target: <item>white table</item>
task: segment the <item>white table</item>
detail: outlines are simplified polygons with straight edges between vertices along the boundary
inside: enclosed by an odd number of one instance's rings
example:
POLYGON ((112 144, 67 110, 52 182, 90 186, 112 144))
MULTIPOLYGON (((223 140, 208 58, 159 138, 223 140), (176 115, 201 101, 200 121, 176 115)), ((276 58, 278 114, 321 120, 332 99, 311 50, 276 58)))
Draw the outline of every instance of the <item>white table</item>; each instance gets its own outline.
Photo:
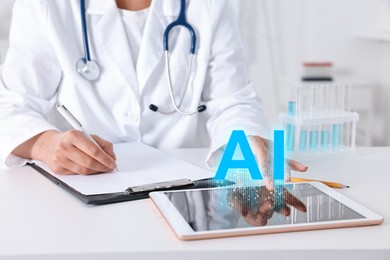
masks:
MULTIPOLYGON (((186 242, 177 239, 149 200, 136 201, 102 206, 87 206, 30 168, 24 168, 0 171, 0 259, 112 259, 212 259, 265 259, 269 260, 284 259, 300 260, 309 259, 355 259, 386 260, 390 259, 390 187, 390 174, 386 165, 390 159, 390 148, 359 148, 355 156, 314 162, 310 164, 311 168, 307 176, 314 178, 321 178, 346 183, 352 187, 340 191, 381 215, 385 218, 384 224, 378 226, 302 232, 186 242)), ((171 150, 170 153, 204 167, 205 150, 171 150)))

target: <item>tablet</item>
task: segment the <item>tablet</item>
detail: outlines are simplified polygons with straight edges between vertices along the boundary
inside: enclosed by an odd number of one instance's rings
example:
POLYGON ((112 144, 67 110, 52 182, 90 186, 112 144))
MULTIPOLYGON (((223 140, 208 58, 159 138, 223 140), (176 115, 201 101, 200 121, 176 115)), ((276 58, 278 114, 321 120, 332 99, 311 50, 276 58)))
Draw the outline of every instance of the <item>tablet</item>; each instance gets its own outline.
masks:
POLYGON ((382 224, 383 218, 370 210, 321 183, 311 182, 309 183, 288 183, 284 185, 277 186, 274 191, 268 191, 264 186, 244 187, 230 187, 207 189, 155 192, 149 194, 152 200, 178 238, 184 240, 189 240, 224 237, 297 231, 373 225, 382 224))

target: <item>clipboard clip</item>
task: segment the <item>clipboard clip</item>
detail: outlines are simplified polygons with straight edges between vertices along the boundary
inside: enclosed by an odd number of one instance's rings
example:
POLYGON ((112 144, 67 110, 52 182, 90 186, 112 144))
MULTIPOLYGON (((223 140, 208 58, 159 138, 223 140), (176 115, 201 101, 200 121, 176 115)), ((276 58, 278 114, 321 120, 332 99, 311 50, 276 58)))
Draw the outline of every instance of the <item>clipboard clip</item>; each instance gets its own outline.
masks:
POLYGON ((131 194, 150 192, 160 190, 165 190, 186 186, 193 185, 196 183, 189 179, 178 179, 180 180, 169 181, 150 184, 139 186, 130 187, 126 189, 125 194, 126 195, 133 195, 131 194))

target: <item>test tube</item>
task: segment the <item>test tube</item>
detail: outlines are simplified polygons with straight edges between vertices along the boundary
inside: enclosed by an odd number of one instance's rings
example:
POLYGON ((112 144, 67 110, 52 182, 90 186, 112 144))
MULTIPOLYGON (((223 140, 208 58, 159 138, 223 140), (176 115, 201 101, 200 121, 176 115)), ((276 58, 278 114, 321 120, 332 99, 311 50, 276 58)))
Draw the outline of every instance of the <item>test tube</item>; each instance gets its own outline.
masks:
POLYGON ((339 147, 341 144, 342 126, 341 124, 333 124, 332 129, 332 147, 335 148, 339 148, 339 147))
POLYGON ((350 122, 348 122, 344 124, 343 129, 344 129, 343 133, 343 135, 344 133, 342 142, 344 147, 351 147, 352 145, 351 137, 352 127, 352 123, 350 122))
MULTIPOLYGON (((346 106, 345 99, 345 86, 341 85, 336 85, 334 88, 334 97, 333 95, 335 105, 334 110, 334 116, 339 116, 345 113, 345 104, 346 106)), ((342 144, 343 129, 343 125, 341 124, 333 124, 332 129, 332 147, 335 149, 339 149, 342 144)))
MULTIPOLYGON (((319 98, 320 88, 317 86, 313 86, 315 87, 311 87, 311 101, 310 118, 317 118, 319 113, 318 109, 319 107, 319 98)), ((313 125, 310 127, 309 138, 309 148, 310 150, 314 150, 318 149, 319 139, 319 125, 313 125)))
MULTIPOLYGON (((352 123, 346 123, 344 127, 344 131, 343 142, 344 146, 349 147, 353 146, 352 145, 351 137, 352 131, 352 123)), ((351 109, 350 107, 351 93, 351 86, 352 85, 348 84, 346 85, 345 86, 345 113, 350 113, 351 109)))
POLYGON ((297 108, 297 117, 304 117, 304 112, 305 114, 304 107, 305 101, 304 88, 301 86, 297 86, 296 89, 296 93, 295 91, 296 96, 297 108))
MULTIPOLYGON (((309 117, 310 105, 309 106, 310 98, 308 88, 300 87, 299 86, 297 93, 297 117, 303 118, 307 118, 309 117)), ((299 136, 299 151, 303 151, 307 150, 309 128, 306 126, 302 126, 300 127, 299 136)))
POLYGON ((306 151, 307 149, 308 130, 307 127, 304 126, 302 127, 301 128, 299 139, 299 150, 302 151, 306 151))
POLYGON ((312 127, 311 128, 309 138, 309 149, 312 150, 317 150, 318 148, 318 143, 319 137, 318 132, 318 126, 314 126, 312 127))
MULTIPOLYGON (((329 116, 330 114, 329 112, 331 107, 330 103, 331 99, 331 87, 328 85, 326 85, 321 87, 321 116, 323 119, 329 116)), ((330 146, 330 139, 331 125, 327 124, 323 124, 322 126, 320 140, 321 138, 321 148, 324 149, 328 149, 330 146)))
POLYGON ((351 106, 350 102, 351 104, 351 93, 352 89, 350 84, 346 84, 348 85, 345 85, 345 112, 349 112, 351 111, 351 107, 349 106, 351 106))
POLYGON ((340 85, 337 87, 338 89, 337 103, 337 107, 338 113, 339 115, 344 113, 345 112, 346 100, 346 85, 340 85))
MULTIPOLYGON (((289 151, 293 151, 294 149, 294 142, 295 132, 295 128, 293 125, 289 124, 287 124, 286 129, 286 150, 289 151)), ((288 113, 287 111, 288 116, 292 117, 296 117, 296 112, 297 106, 295 101, 289 101, 288 104, 288 113)))

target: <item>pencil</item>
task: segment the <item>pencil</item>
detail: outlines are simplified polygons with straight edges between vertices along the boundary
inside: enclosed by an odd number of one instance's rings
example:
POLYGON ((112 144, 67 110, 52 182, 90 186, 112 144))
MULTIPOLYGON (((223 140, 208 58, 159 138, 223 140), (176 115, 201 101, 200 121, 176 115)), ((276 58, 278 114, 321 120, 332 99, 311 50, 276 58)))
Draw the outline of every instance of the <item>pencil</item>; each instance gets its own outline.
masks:
POLYGON ((332 188, 336 188, 340 189, 345 188, 351 188, 348 186, 343 184, 332 182, 325 181, 319 180, 307 179, 303 178, 291 177, 291 182, 320 182, 332 188))

